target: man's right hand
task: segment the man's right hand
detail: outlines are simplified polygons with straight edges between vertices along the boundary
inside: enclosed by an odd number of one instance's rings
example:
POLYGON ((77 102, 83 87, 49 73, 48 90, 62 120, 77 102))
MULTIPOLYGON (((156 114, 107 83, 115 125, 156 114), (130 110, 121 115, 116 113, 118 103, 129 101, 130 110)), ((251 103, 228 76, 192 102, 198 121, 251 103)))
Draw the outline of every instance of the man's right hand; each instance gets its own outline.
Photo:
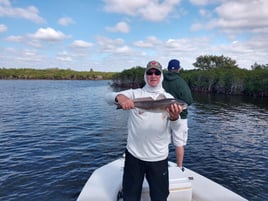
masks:
POLYGON ((134 107, 134 103, 133 100, 132 100, 124 95, 122 94, 118 94, 115 99, 116 99, 118 103, 122 108, 123 110, 127 110, 134 109, 135 105, 134 107))

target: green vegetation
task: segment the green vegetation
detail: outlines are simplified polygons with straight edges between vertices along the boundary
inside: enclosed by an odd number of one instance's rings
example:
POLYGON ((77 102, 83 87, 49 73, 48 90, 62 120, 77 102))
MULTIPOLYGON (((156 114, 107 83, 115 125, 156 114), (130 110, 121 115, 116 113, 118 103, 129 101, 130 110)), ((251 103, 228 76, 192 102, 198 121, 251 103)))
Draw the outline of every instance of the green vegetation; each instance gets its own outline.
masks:
POLYGON ((180 74, 186 81, 189 85, 192 91, 210 93, 224 94, 239 95, 260 96, 264 97, 264 96, 268 97, 268 68, 264 69, 252 70, 239 69, 239 68, 232 69, 228 69, 218 68, 220 69, 202 70, 196 70, 184 71, 180 74))
POLYGON ((136 88, 141 87, 145 84, 144 79, 144 74, 145 68, 138 66, 130 69, 124 70, 120 73, 117 74, 113 76, 113 82, 112 86, 116 88, 136 88))
POLYGON ((196 61, 193 65, 200 70, 192 70, 182 73, 181 75, 188 83, 192 91, 211 93, 224 94, 238 95, 261 96, 268 96, 268 64, 264 65, 260 65, 256 63, 251 66, 251 70, 248 70, 239 68, 235 61, 228 57, 220 56, 208 55, 203 56, 199 56, 196 61))
MULTIPOLYGON (((198 92, 237 95, 242 95, 264 97, 268 97, 268 64, 262 65, 256 63, 251 66, 251 70, 242 69, 238 67, 235 60, 224 56, 204 55, 206 56, 199 56, 193 64, 197 69, 191 70, 182 70, 180 73, 181 77, 185 79, 193 92, 198 92)), ((119 73, 109 72, 95 72, 91 69, 83 72, 70 70, 63 70, 56 68, 42 70, 30 69, 27 68, 23 69, 10 69, 0 68, 0 79, 38 79, 61 80, 113 80, 112 86, 116 88, 126 89, 127 88, 135 88, 144 86, 144 67, 137 66, 123 71, 119 73)))
MULTIPOLYGON (((192 65, 199 69, 191 70, 185 70, 181 71, 180 75, 189 85, 192 91, 197 92, 208 93, 212 93, 234 95, 242 95, 264 97, 268 97, 268 64, 264 65, 260 65, 256 63, 251 66, 251 70, 242 69, 237 66, 236 62, 230 58, 222 56, 212 56, 208 55, 198 57, 196 62, 192 65)), ((135 67, 129 70, 125 70, 118 74, 113 78, 113 86, 117 87, 126 88, 132 88, 141 87, 144 85, 143 76, 145 68, 139 67, 135 67)))
POLYGON ((193 65, 201 70, 208 70, 218 68, 226 68, 224 69, 233 68, 238 68, 238 66, 236 63, 236 61, 231 59, 231 58, 223 56, 224 55, 219 56, 211 55, 203 55, 205 56, 200 56, 197 58, 195 63, 193 63, 193 65))
POLYGON ((37 79, 58 80, 103 80, 101 79, 110 80, 117 73, 107 72, 95 72, 91 69, 90 71, 80 71, 66 70, 55 68, 41 70, 25 68, 23 69, 10 69, 0 68, 0 79, 37 79))

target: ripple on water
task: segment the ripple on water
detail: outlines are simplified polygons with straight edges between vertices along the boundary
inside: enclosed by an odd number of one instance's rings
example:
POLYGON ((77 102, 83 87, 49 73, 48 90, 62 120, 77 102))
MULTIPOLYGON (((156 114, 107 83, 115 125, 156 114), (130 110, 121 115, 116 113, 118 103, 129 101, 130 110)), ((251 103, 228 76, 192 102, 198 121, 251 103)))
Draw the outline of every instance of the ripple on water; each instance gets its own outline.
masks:
MULTIPOLYGON (((95 169, 121 156, 124 150, 127 134, 127 112, 116 110, 114 106, 107 105, 103 98, 109 89, 105 81, 98 82, 84 81, 0 81, 0 129, 0 199, 5 201, 18 200, 75 200, 89 176, 95 169)), ((189 138, 185 154, 184 165, 206 176, 251 200, 260 201, 267 197, 267 178, 268 150, 267 135, 268 131, 267 124, 267 109, 253 104, 241 101, 231 101, 227 99, 205 98, 200 96, 189 109, 189 138)), ((175 161, 174 147, 171 146, 170 158, 175 161)))

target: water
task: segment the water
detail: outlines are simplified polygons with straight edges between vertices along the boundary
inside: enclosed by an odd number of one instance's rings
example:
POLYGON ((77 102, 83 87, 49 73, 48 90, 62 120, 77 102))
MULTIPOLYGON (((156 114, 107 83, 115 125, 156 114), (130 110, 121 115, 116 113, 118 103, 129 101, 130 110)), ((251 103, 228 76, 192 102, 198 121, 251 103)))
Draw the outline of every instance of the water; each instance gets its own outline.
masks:
MULTIPOLYGON (((15 200, 52 200, 75 200, 86 181, 94 169, 121 156, 124 150, 126 139, 127 112, 116 110, 114 106, 108 106, 102 98, 110 89, 107 81, 46 81, 34 80, 30 81, 16 80, 0 80, 0 200, 10 201, 15 200)), ((250 200, 262 201, 268 197, 268 146, 267 139, 268 129, 267 125, 268 109, 267 100, 246 99, 235 97, 203 96, 197 95, 195 99, 195 103, 190 107, 189 122, 190 127, 188 144, 186 149, 184 165, 210 178, 250 200)), ((175 161, 174 149, 171 145, 170 160, 175 161)))

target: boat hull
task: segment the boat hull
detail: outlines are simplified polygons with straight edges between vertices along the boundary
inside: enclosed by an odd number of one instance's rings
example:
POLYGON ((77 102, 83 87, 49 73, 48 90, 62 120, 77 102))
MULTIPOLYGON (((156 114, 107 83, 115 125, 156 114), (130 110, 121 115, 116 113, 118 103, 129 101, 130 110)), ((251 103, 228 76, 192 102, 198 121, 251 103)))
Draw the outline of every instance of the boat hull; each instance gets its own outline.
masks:
MULTIPOLYGON (((177 201, 175 200, 184 201, 246 201, 246 199, 215 182, 187 168, 185 168, 184 172, 180 171, 174 162, 169 162, 169 166, 170 194, 167 201, 177 201)), ((119 200, 118 195, 122 188, 122 182, 124 162, 124 158, 120 158, 99 168, 94 171, 84 186, 77 200, 78 201, 115 201, 119 200)), ((149 201, 149 189, 148 184, 145 179, 143 186, 142 201, 149 201)))

